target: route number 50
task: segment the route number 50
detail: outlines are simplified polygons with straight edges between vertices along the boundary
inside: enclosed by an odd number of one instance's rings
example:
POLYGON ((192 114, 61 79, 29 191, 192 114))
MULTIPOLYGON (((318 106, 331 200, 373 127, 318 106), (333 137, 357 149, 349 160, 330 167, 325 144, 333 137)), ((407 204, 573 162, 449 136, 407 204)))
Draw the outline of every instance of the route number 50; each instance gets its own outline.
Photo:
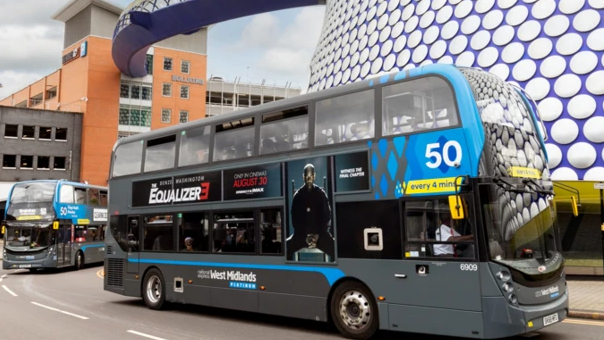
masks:
POLYGON ((430 168, 434 169, 439 167, 443 161, 444 161, 447 166, 451 167, 458 166, 462 159, 462 150, 460 144, 456 141, 448 141, 441 147, 440 143, 432 143, 427 145, 425 157, 431 160, 425 163, 430 168), (450 159, 449 152, 450 148, 455 148, 455 158, 452 160, 450 159))

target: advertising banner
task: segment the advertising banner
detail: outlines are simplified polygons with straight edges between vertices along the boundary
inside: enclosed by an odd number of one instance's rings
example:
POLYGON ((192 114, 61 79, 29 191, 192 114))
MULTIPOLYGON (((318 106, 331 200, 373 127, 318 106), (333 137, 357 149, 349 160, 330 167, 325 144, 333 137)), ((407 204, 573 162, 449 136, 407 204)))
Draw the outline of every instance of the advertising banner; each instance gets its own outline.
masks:
POLYGON ((281 187, 282 183, 281 168, 280 164, 273 164, 269 165, 265 165, 241 168, 237 169, 224 171, 224 200, 230 200, 258 198, 281 197, 282 193, 281 187))
POLYGON ((369 189, 368 155, 366 151, 356 153, 337 155, 335 157, 335 168, 336 190, 338 192, 361 191, 369 189))
POLYGON ((209 172, 211 173, 196 174, 143 181, 133 183, 133 195, 132 202, 134 207, 201 202, 221 201, 221 172, 209 172))

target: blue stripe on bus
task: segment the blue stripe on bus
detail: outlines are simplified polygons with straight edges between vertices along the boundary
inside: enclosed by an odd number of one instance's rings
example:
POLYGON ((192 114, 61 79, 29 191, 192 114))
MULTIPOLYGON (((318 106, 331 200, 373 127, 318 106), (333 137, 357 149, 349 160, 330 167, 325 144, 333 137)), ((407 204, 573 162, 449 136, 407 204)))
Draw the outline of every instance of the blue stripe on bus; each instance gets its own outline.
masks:
POLYGON ((221 263, 207 262, 185 261, 164 260, 154 259, 128 259, 129 262, 151 264, 167 264, 172 265, 195 266, 220 267, 254 269, 277 270, 308 272, 317 272, 323 274, 331 286, 339 279, 345 276, 341 270, 336 268, 314 267, 279 265, 246 264, 236 263, 221 263))
POLYGON ((99 245, 85 245, 80 247, 80 250, 84 251, 88 248, 95 248, 102 247, 105 245, 103 244, 99 245))

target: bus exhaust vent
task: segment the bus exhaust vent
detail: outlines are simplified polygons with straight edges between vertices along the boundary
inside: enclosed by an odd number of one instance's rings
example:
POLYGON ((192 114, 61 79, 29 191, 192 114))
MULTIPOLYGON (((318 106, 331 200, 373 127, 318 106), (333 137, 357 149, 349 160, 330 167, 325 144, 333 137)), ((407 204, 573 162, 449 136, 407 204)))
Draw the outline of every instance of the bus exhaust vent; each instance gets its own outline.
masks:
POLYGON ((123 259, 109 258, 108 263, 107 282, 108 286, 123 287, 123 273, 124 261, 123 259))

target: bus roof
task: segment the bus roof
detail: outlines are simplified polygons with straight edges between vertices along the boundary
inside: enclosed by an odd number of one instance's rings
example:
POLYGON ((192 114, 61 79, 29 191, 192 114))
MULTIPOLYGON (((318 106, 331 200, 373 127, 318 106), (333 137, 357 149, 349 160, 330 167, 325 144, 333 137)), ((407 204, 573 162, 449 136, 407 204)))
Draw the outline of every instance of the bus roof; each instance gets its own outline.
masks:
POLYGON ((94 188, 101 189, 107 189, 107 187, 94 185, 83 183, 70 181, 65 179, 39 179, 37 180, 31 180, 16 182, 13 186, 15 185, 28 183, 32 183, 49 182, 56 183, 67 184, 75 186, 94 188))
POLYGON ((459 79, 466 81, 464 77, 460 71, 461 67, 449 64, 433 64, 402 71, 379 74, 371 78, 356 82, 294 97, 284 99, 232 112, 227 114, 201 119, 154 130, 118 139, 114 145, 113 152, 121 144, 142 140, 152 139, 178 133, 183 130, 187 130, 198 127, 209 126, 215 125, 216 123, 227 122, 246 118, 262 112, 274 111, 286 109, 305 104, 312 101, 338 96, 357 91, 361 89, 371 87, 375 84, 387 84, 397 82, 404 79, 419 77, 427 75, 442 75, 448 78, 459 79))

